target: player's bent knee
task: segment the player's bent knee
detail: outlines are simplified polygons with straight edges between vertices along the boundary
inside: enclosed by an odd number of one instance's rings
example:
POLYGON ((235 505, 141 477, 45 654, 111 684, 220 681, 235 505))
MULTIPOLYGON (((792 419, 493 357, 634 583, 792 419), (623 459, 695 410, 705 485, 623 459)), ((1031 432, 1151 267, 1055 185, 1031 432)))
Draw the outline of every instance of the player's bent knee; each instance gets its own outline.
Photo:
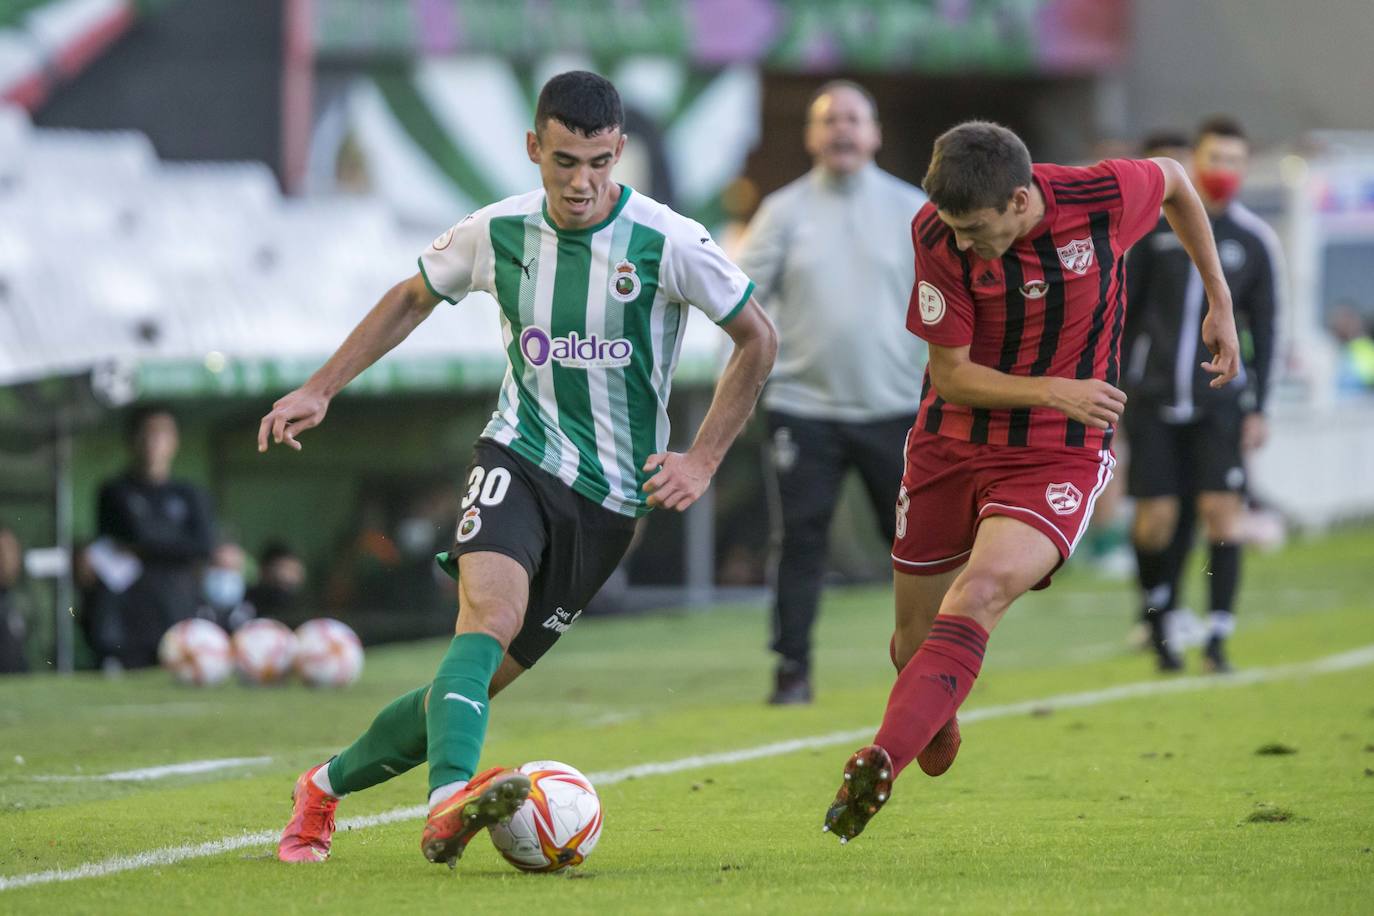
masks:
POLYGON ((503 647, 507 647, 518 632, 523 622, 524 607, 507 597, 495 595, 475 595, 465 591, 460 609, 456 629, 457 633, 480 632, 491 636, 499 641, 503 647))
POLYGON ((972 617, 987 629, 997 620, 1017 596, 1013 573, 1009 570, 966 570, 954 584, 941 607, 941 613, 972 617))

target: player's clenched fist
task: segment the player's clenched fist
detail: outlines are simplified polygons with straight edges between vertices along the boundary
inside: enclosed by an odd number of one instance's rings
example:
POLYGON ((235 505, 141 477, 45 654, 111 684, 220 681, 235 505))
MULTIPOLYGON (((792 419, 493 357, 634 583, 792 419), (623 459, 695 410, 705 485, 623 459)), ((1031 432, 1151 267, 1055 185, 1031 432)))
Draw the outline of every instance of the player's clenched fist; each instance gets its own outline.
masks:
POLYGON ((291 392, 275 402, 272 409, 261 421, 258 436, 258 452, 266 452, 270 440, 278 444, 286 444, 299 452, 302 447, 295 437, 301 432, 319 425, 324 420, 330 399, 305 387, 291 392))
POLYGON ((1071 379, 1054 377, 1049 380, 1048 391, 1048 406, 1065 414, 1072 419, 1094 428, 1105 429, 1117 423, 1128 399, 1123 391, 1099 379, 1071 379))

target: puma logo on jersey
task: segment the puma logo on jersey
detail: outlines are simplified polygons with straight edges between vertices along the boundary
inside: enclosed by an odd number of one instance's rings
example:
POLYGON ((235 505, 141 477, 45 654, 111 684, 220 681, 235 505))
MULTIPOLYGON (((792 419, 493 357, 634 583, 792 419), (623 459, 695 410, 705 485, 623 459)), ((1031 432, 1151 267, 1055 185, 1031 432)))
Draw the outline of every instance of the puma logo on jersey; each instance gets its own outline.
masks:
POLYGON ((511 263, 521 268, 523 272, 525 279, 531 279, 530 271, 530 267, 536 259, 532 257, 527 263, 514 256, 510 256, 511 263))
POLYGON ((449 692, 444 697, 445 700, 457 700, 470 705, 479 716, 481 715, 485 704, 471 699, 454 692, 449 692))

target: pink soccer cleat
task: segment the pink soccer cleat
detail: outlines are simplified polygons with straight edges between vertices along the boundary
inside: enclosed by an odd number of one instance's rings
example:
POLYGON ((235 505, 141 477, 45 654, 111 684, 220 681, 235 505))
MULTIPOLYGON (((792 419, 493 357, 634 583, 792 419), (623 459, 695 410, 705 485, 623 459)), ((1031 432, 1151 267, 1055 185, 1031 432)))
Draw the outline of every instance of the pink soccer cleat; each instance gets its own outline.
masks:
POLYGON ((278 848, 278 859, 284 862, 324 862, 329 856, 335 824, 335 815, 338 799, 325 793, 314 784, 312 777, 325 763, 307 769, 297 780, 292 795, 294 805, 292 817, 282 833, 278 848))
POLYGON ((495 767, 473 777, 466 785, 431 810, 422 835, 422 852, 431 863, 447 863, 452 869, 472 838, 482 830, 498 822, 505 823, 521 808, 532 789, 529 777, 517 770, 495 767))

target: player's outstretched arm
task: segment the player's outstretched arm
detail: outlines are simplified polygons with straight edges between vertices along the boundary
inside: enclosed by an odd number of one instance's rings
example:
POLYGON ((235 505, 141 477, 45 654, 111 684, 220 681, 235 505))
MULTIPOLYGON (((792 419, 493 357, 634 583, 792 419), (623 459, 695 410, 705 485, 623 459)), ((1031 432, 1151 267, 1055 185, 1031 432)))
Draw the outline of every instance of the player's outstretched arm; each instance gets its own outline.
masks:
POLYGON ((1212 356, 1209 361, 1202 363, 1203 368, 1217 376, 1210 383, 1212 388, 1219 388, 1233 380, 1240 371, 1241 363, 1238 340, 1230 292, 1224 277, 1207 213, 1186 172, 1176 160, 1161 157, 1152 159, 1163 171, 1165 182, 1163 213, 1200 273, 1209 304, 1208 312, 1203 321, 1202 337, 1212 356))
POLYGON ((258 436, 258 450, 265 453, 270 441, 300 450, 301 446, 295 437, 301 432, 319 425, 323 420, 332 397, 355 377, 406 338, 431 312, 438 301, 419 273, 389 289, 354 329, 334 354, 300 387, 275 402, 272 409, 261 421, 258 436))
POLYGON ((717 385, 711 404, 692 445, 686 453, 663 452, 650 456, 644 467, 645 472, 656 472, 644 485, 649 505, 683 511, 703 494, 725 454, 751 413, 776 357, 777 337, 773 323, 753 297, 724 328, 734 343, 733 352, 717 385))
POLYGON ((969 357, 969 346, 953 347, 929 344, 929 369, 934 388, 945 401, 963 406, 992 409, 1012 409, 1030 407, 1047 407, 1059 411, 1089 427, 1104 429, 1117 423, 1126 402, 1126 394, 1099 378, 1073 379, 1050 376, 1029 377, 1012 375, 974 362, 969 357))

